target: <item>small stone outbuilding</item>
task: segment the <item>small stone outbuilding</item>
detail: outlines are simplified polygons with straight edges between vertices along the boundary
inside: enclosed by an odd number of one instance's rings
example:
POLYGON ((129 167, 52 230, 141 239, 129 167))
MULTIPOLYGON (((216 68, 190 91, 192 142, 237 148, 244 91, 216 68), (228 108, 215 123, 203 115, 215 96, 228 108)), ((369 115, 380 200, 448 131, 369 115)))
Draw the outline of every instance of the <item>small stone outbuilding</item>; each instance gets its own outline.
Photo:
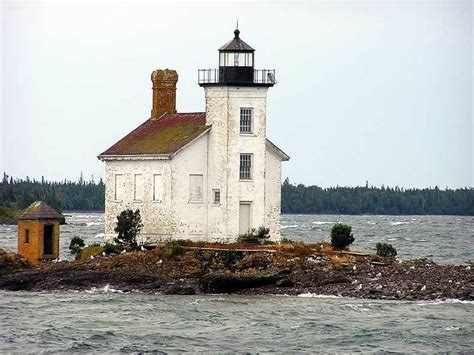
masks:
POLYGON ((59 225, 63 223, 65 219, 63 215, 59 213, 42 201, 36 201, 23 211, 18 220, 18 253, 28 259, 31 263, 36 264, 44 260, 52 260, 59 257, 59 225))

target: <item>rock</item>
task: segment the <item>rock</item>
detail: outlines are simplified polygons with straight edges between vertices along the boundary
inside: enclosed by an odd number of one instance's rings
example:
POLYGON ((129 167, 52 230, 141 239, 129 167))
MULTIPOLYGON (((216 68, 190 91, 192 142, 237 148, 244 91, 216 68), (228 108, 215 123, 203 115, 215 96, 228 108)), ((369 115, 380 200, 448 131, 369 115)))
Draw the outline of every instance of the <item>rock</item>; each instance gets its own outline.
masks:
POLYGON ((188 285, 172 285, 172 286, 166 289, 165 289, 163 293, 167 295, 195 295, 196 293, 195 289, 192 286, 188 285))
POLYGON ((351 283, 350 279, 348 277, 341 275, 337 275, 335 276, 330 276, 325 280, 324 280, 321 282, 323 285, 328 284, 338 284, 347 283, 351 283))
POLYGON ((382 293, 381 289, 375 288, 376 289, 372 288, 368 290, 369 294, 374 295, 374 294, 378 294, 382 293))
POLYGON ((154 282, 148 283, 142 286, 141 288, 147 290, 156 290, 160 288, 162 284, 158 281, 156 281, 154 282))
POLYGON ((386 266, 386 264, 382 262, 372 261, 371 263, 372 267, 373 265, 382 266, 386 266))
POLYGON ((245 274, 231 273, 224 273, 208 274, 201 279, 199 284, 202 291, 210 293, 229 293, 248 288, 254 288, 274 284, 283 277, 281 272, 276 273, 249 273, 245 274))
POLYGON ((276 282, 276 286, 281 287, 292 287, 294 286, 294 282, 290 279, 289 278, 286 278, 279 280, 276 282))

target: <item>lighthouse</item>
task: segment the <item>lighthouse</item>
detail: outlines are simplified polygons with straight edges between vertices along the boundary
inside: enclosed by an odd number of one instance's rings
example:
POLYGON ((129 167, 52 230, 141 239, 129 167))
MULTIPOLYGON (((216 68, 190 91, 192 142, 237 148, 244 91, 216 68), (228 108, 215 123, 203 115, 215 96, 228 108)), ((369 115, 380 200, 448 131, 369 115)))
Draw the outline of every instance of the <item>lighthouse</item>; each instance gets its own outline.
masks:
POLYGON ((271 240, 280 240, 281 172, 281 162, 290 158, 266 137, 267 116, 267 96, 269 89, 276 84, 275 69, 255 69, 255 50, 241 38, 240 31, 236 29, 231 40, 218 49, 218 69, 198 69, 198 83, 204 90, 206 112, 177 113, 176 108, 176 98, 178 75, 175 70, 165 69, 154 70, 151 77, 153 88, 151 117, 99 156, 106 164, 106 236, 114 236, 113 230, 116 216, 125 208, 140 209, 143 223, 142 237, 145 244, 164 239, 185 239, 209 241, 235 241, 240 235, 263 226, 270 229, 271 240))

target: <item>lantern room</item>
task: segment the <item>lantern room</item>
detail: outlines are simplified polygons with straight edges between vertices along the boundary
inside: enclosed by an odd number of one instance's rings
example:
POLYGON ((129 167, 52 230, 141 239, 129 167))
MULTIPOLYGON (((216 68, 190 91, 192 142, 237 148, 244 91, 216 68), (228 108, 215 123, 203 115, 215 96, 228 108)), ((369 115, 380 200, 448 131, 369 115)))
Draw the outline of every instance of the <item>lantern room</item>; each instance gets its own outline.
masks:
POLYGON ((234 32, 234 39, 229 42, 220 48, 219 49, 219 81, 222 83, 253 83, 254 65, 254 49, 242 40, 240 38, 240 32, 237 28, 234 32))
POLYGON ((234 38, 226 44, 219 48, 219 69, 198 69, 198 81, 200 86, 215 85, 238 86, 272 86, 276 83, 275 76, 275 70, 263 69, 260 70, 254 69, 255 57, 255 50, 240 38, 240 32, 237 28, 234 32, 234 38))

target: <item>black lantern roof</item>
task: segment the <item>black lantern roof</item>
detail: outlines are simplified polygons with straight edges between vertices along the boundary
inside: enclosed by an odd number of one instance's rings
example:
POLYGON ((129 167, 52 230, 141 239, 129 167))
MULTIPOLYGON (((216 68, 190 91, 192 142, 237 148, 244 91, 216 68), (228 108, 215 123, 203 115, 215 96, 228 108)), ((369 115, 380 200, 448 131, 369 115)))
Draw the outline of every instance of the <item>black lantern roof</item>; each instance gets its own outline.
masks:
POLYGON ((239 38, 239 34, 240 36, 240 32, 237 28, 234 32, 234 39, 233 39, 229 42, 223 46, 219 48, 219 51, 223 52, 227 52, 231 51, 233 52, 237 51, 246 52, 251 52, 255 51, 252 47, 239 38))

